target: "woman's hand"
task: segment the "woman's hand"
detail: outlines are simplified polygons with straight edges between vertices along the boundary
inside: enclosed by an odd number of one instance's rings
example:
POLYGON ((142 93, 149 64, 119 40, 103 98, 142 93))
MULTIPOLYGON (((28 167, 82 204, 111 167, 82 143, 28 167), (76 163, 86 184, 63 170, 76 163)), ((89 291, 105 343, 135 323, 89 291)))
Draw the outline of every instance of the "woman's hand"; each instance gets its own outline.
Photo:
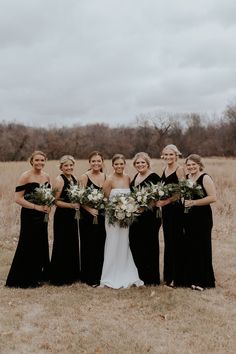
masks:
POLYGON ((184 206, 188 208, 188 207, 192 207, 196 205, 195 200, 185 200, 184 202, 184 206))
POLYGON ((97 209, 89 207, 89 206, 84 205, 83 208, 87 211, 93 216, 98 216, 99 213, 97 209))
POLYGON ((81 209, 80 208, 80 204, 78 203, 70 203, 71 208, 77 210, 81 209))
POLYGON ((169 204, 170 202, 170 200, 169 199, 165 199, 163 200, 159 200, 155 202, 156 207, 163 207, 169 204))
POLYGON ((145 208, 143 207, 139 207, 137 211, 137 213, 141 214, 142 213, 144 212, 145 208))
POLYGON ((51 207, 50 207, 46 205, 38 205, 34 204, 34 208, 32 209, 49 214, 51 210, 51 207))

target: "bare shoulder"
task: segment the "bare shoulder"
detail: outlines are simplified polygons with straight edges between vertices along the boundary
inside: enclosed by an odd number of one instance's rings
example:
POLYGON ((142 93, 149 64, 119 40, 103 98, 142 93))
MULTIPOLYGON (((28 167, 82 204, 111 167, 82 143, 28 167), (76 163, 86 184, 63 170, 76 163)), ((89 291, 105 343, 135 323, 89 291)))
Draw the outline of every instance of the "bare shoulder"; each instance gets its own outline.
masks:
POLYGON ((87 185, 88 177, 86 173, 82 174, 81 176, 79 176, 78 180, 81 185, 86 186, 87 185))
POLYGON ((210 175, 206 174, 203 176, 203 183, 214 184, 213 180, 210 175))
POLYGON ((179 165, 176 171, 176 172, 178 179, 185 179, 186 177, 185 171, 183 166, 179 165))
POLYGON ((124 174, 124 177, 126 181, 130 182, 130 176, 128 174, 124 174))
POLYGON ((31 175, 31 171, 30 170, 26 170, 28 171, 23 172, 18 179, 18 180, 17 184, 19 185, 23 185, 29 182, 30 180, 31 175))
POLYGON ((49 182, 50 181, 50 177, 48 173, 44 172, 43 171, 43 175, 44 175, 46 180, 49 182))

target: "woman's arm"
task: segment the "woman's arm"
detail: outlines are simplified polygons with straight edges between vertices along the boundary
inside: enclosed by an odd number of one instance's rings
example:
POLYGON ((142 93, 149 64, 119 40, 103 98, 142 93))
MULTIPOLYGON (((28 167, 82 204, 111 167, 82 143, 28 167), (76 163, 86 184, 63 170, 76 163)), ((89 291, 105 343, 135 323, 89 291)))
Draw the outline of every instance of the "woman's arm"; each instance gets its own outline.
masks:
POLYGON ((77 203, 64 202, 63 200, 60 200, 60 198, 64 184, 64 181, 61 176, 57 176, 54 183, 55 197, 56 200, 55 203, 56 206, 62 208, 79 209, 80 205, 77 203))
POLYGON ((216 202, 217 198, 216 195, 216 191, 215 186, 213 181, 209 175, 205 175, 203 178, 203 185, 206 191, 207 195, 208 196, 199 199, 193 200, 187 200, 185 201, 185 205, 186 207, 197 206, 202 206, 210 204, 216 202))
MULTIPOLYGON (((21 206, 28 209, 32 209, 43 212, 49 212, 50 210, 51 209, 47 206, 37 205, 32 202, 28 201, 24 198, 24 190, 20 191, 16 191, 15 194, 15 202, 21 206)), ((29 175, 28 171, 24 173, 23 173, 19 179, 17 183, 17 186, 23 186, 28 183, 29 183, 29 175)))
POLYGON ((110 198, 109 197, 112 187, 112 181, 110 177, 108 177, 105 181, 103 187, 103 191, 106 198, 110 198))

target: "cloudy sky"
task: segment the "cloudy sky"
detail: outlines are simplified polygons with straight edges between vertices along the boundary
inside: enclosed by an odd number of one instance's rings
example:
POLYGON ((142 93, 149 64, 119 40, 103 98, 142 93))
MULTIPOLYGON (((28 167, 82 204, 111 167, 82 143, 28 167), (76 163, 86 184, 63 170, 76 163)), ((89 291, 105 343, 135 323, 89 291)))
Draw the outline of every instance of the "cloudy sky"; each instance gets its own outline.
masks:
POLYGON ((236 48, 235 44, 236 32, 236 0, 66 0, 0 0, 0 121, 15 121, 36 126, 86 124, 101 122, 113 125, 133 123, 138 115, 156 112, 196 112, 221 113, 230 102, 236 102, 236 48))

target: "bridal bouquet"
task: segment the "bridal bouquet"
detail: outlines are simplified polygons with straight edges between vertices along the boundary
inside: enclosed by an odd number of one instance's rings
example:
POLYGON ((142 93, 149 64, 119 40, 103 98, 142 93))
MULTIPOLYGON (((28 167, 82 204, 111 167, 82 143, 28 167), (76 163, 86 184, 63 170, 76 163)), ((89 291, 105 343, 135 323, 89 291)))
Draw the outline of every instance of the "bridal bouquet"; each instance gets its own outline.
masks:
MULTIPOLYGON (((85 188, 83 187, 81 187, 76 184, 70 184, 70 187, 66 189, 68 197, 71 203, 77 203, 81 204, 82 202, 83 197, 85 192, 85 188)), ((77 220, 80 219, 80 213, 79 209, 76 209, 76 212, 75 217, 77 220)))
MULTIPOLYGON (((197 196, 200 198, 204 196, 203 190, 201 186, 195 182, 189 179, 185 179, 187 180, 179 181, 179 189, 181 197, 185 199, 183 200, 190 200, 197 196)), ((190 207, 185 207, 184 212, 187 213, 188 213, 190 207)))
POLYGON ((125 228, 132 224, 132 223, 136 218, 139 214, 138 213, 139 205, 131 195, 123 194, 118 194, 110 198, 107 204, 106 210, 106 214, 108 221, 109 224, 114 225, 116 222, 120 227, 125 228))
MULTIPOLYGON (((40 185, 39 187, 35 188, 35 190, 31 193, 27 195, 25 195, 25 199, 37 205, 50 206, 48 207, 52 206, 55 201, 55 191, 50 187, 49 187, 48 183, 46 184, 40 185)), ((45 213, 44 221, 47 222, 48 222, 48 215, 49 214, 45 213)))
MULTIPOLYGON (((102 190, 94 187, 93 185, 90 186, 85 188, 84 191, 82 198, 81 203, 90 207, 93 208, 100 210, 105 210, 105 205, 107 201, 102 190)), ((93 224, 98 224, 98 220, 96 215, 95 217, 94 215, 93 224)))

